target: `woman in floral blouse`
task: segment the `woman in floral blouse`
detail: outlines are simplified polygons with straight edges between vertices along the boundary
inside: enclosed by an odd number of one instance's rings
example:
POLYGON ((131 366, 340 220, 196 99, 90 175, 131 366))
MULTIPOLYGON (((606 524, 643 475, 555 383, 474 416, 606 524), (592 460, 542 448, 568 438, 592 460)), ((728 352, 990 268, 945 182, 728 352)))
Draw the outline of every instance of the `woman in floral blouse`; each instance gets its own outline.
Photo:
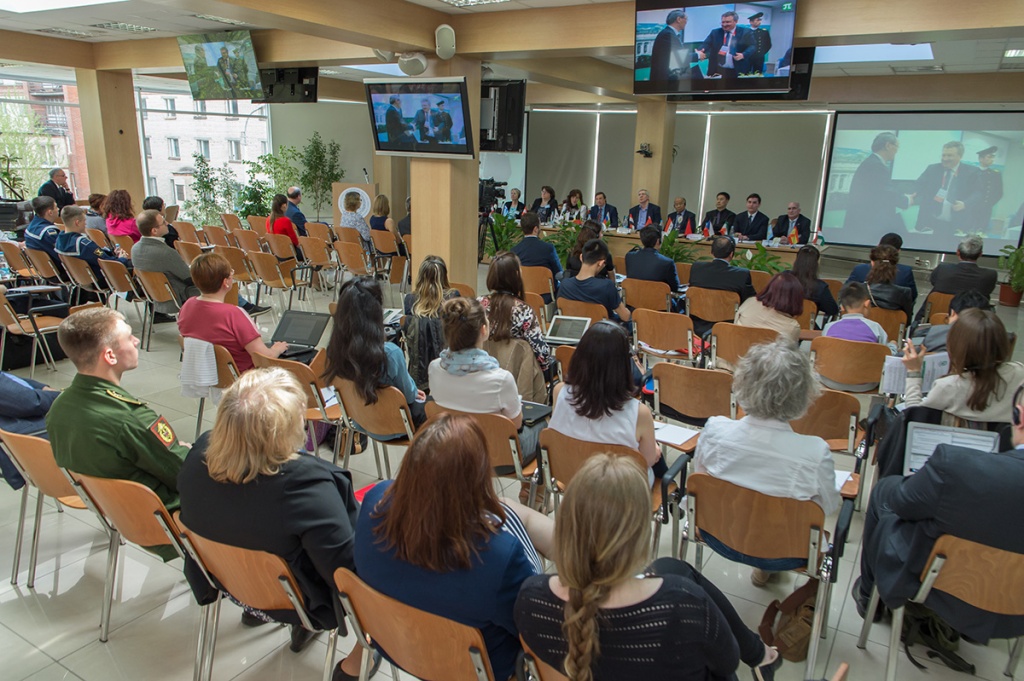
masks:
POLYGON ((486 312, 490 329, 490 340, 497 341, 520 339, 529 343, 546 378, 550 378, 550 369, 553 365, 554 360, 537 318, 530 306, 524 302, 525 296, 519 258, 512 252, 501 252, 493 258, 488 273, 486 283, 491 292, 487 296, 480 297, 480 301, 486 312))

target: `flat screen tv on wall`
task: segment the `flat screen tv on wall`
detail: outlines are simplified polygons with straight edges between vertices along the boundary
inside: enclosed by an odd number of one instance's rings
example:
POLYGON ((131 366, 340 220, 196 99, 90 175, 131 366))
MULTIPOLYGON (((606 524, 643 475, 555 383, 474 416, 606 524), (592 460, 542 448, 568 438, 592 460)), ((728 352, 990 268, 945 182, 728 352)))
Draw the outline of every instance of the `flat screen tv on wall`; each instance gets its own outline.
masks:
POLYGON ((220 100, 259 99, 264 95, 251 38, 249 31, 226 31, 217 33, 188 35, 178 37, 178 43, 191 91, 194 100, 220 100))
POLYGON ((369 79, 364 80, 375 149, 378 154, 446 158, 460 157, 474 158, 474 150, 466 82, 464 77, 436 78, 369 79))

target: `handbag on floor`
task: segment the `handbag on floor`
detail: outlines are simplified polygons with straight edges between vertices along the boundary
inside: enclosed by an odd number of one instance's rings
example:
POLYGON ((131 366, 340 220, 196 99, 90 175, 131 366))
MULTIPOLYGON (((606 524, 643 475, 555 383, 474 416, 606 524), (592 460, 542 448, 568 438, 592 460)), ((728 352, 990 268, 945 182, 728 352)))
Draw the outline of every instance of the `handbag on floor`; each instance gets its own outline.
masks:
POLYGON ((798 588, 783 601, 774 600, 767 608, 758 630, 763 641, 769 646, 775 646, 784 659, 791 662, 800 662, 806 660, 808 652, 818 588, 818 580, 811 579, 805 584, 798 588))

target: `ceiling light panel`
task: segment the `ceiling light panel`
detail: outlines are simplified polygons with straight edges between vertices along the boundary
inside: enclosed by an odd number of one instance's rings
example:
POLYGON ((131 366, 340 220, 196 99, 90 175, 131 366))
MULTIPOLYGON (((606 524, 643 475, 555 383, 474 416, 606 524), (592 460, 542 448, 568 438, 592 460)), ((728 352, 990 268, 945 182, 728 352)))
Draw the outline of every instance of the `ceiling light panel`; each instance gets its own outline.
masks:
POLYGON ((247 22, 239 21, 232 19, 212 15, 200 14, 195 14, 195 18, 207 21, 225 24, 229 25, 242 26, 248 25, 247 22))
POLYGON ((484 5, 495 4, 510 1, 508 0, 441 0, 447 4, 460 8, 470 7, 484 5))
POLYGON ((121 22, 105 22, 90 25, 95 28, 125 32, 130 33, 146 33, 155 32, 159 29, 139 25, 121 22))
POLYGON ((0 10, 16 13, 30 13, 54 10, 59 10, 82 7, 120 3, 126 0, 0 0, 0 10))
POLYGON ((1024 49, 1009 49, 1004 52, 1003 56, 1006 58, 1015 58, 1024 57, 1024 49))
POLYGON ((97 37, 98 34, 94 32, 78 31, 80 30, 61 28, 48 28, 44 29, 38 29, 36 32, 63 36, 77 38, 86 38, 97 37))

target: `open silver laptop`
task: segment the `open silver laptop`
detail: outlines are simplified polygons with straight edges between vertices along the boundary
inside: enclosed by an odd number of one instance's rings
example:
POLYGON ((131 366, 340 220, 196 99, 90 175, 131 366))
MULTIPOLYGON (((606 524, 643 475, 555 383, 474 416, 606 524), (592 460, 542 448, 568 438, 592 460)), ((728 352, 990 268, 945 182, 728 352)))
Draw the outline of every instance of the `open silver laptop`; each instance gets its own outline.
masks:
POLYGON ((589 327, 591 322, 590 318, 556 315, 551 320, 546 338, 549 343, 568 345, 574 345, 578 343, 589 327))
POLYGON ((906 439, 903 476, 910 475, 922 468, 940 444, 949 444, 977 450, 986 453, 998 453, 1000 444, 999 434, 995 432, 954 427, 917 422, 910 422, 908 426, 906 439))
POLYGON ((330 314, 291 310, 283 312, 279 323, 272 335, 272 342, 282 341, 288 343, 289 347, 282 355, 284 359, 313 350, 319 342, 330 319, 330 314))

